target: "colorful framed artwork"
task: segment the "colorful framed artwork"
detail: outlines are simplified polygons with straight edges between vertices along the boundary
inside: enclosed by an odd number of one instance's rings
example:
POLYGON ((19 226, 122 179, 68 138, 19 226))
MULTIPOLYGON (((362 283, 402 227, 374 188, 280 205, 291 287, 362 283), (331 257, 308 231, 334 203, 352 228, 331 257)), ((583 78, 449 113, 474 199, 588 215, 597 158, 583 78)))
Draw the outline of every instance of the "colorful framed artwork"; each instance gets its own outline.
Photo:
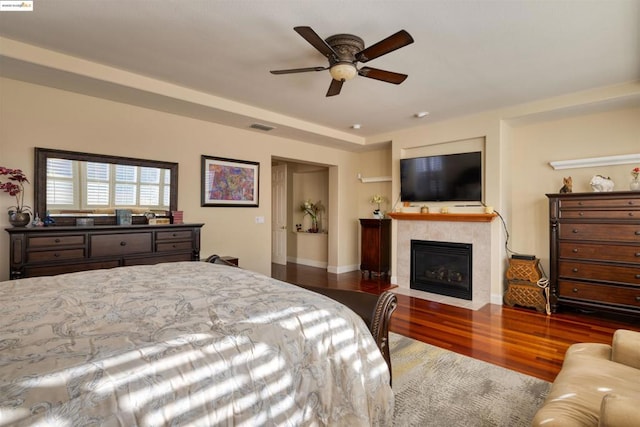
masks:
POLYGON ((259 207, 259 162, 254 162, 201 155, 201 169, 202 173, 201 182, 201 206, 206 207, 259 207))

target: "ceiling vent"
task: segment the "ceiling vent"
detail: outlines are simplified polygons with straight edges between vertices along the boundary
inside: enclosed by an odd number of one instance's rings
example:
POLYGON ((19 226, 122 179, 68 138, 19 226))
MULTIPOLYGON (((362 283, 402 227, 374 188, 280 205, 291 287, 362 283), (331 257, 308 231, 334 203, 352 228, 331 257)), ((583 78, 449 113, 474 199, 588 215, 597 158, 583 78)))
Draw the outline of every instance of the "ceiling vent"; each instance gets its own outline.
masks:
POLYGON ((263 124, 257 123, 253 123, 255 124, 251 124, 250 127, 251 128, 263 131, 270 131, 276 128, 274 127, 263 124))

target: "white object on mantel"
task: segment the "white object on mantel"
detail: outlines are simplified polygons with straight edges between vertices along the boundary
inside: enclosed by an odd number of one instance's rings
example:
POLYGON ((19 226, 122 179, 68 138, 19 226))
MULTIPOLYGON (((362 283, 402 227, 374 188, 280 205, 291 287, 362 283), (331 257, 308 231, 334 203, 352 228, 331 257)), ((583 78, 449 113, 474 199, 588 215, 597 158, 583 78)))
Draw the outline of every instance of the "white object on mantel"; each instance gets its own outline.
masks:
POLYGON ((599 175, 594 175, 591 180, 590 184, 594 192, 609 192, 613 191, 614 186, 614 182, 610 179, 606 177, 599 175))
POLYGON ((638 163, 640 162, 640 154, 629 154, 627 155, 622 155, 598 157, 572 160, 557 161, 549 162, 549 163, 555 170, 586 167, 607 166, 638 163))

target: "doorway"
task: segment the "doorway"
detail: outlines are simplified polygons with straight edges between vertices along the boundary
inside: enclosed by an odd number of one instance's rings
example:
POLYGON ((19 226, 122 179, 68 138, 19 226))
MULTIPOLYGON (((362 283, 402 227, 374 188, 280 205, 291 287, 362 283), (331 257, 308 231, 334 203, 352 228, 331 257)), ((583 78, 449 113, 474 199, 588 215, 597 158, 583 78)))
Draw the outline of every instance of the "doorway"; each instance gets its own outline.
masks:
POLYGON ((272 161, 272 262, 281 265, 292 263, 316 267, 327 268, 328 264, 329 196, 329 167, 325 165, 320 165, 284 159, 274 159, 272 161), (301 207, 305 201, 321 205, 321 209, 318 215, 320 232, 311 233, 311 219, 309 215, 305 215, 301 207))

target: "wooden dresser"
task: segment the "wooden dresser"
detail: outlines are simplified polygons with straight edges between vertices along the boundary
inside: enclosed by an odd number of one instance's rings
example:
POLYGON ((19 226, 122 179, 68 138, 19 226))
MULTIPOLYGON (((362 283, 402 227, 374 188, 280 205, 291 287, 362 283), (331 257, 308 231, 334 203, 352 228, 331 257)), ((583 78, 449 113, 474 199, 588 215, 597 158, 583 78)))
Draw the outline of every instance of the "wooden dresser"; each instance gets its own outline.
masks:
POLYGON ((16 227, 5 229, 10 235, 10 278, 15 279, 27 277, 51 275, 95 269, 132 265, 180 261, 199 261, 200 243, 200 231, 203 224, 177 224, 175 225, 133 225, 129 226, 115 225, 84 227, 71 226, 37 227, 30 228, 16 227))
POLYGON ((390 261, 391 219, 360 219, 361 229, 361 262, 360 269, 363 273, 368 270, 370 278, 372 273, 376 273, 377 275, 388 274, 390 269, 390 261))
POLYGON ((554 312, 560 304, 590 310, 598 310, 630 315, 640 315, 640 192, 595 192, 588 193, 548 194, 550 218, 550 269, 551 307, 554 312))

